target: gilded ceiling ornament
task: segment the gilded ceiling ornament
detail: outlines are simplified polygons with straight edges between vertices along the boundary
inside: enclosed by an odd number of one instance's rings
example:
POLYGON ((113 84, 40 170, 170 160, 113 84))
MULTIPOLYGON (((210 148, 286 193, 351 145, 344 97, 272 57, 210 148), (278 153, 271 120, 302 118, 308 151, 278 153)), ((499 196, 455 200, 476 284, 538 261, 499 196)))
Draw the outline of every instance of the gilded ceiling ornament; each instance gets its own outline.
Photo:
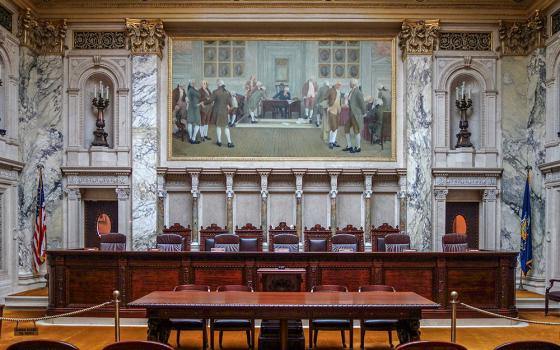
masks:
POLYGON ((41 55, 63 55, 66 48, 65 43, 67 28, 66 19, 61 20, 39 19, 34 16, 28 7, 25 13, 20 18, 18 35, 22 44, 32 49, 41 55))
POLYGON ((433 51, 437 49, 440 32, 439 20, 416 21, 406 20, 402 24, 401 31, 398 36, 399 40, 399 46, 404 57, 409 54, 432 54, 433 51))
POLYGON ((534 14, 524 23, 517 22, 507 23, 500 21, 499 27, 498 29, 500 41, 500 50, 502 55, 511 56, 526 55, 534 49, 544 47, 546 36, 546 26, 543 18, 539 10, 536 10, 534 14))
POLYGON ((157 54, 161 59, 164 46, 165 46, 165 34, 162 21, 159 19, 146 20, 148 19, 126 19, 126 27, 130 44, 129 46, 132 54, 136 55, 157 54))

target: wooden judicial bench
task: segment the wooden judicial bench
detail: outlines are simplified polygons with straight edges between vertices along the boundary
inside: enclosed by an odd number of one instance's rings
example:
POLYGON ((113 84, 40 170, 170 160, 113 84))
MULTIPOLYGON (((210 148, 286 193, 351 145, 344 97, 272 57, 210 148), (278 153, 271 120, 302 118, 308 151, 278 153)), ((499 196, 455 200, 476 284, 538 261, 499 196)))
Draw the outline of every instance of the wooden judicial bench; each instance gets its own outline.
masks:
MULTIPOLYGON (((493 251, 474 251, 462 253, 422 252, 389 253, 383 252, 333 253, 302 252, 298 253, 250 252, 233 253, 213 252, 180 252, 136 251, 114 252, 75 250, 49 250, 47 259, 49 278, 49 297, 48 314, 58 314, 91 306, 110 300, 113 290, 120 290, 124 317, 143 317, 144 312, 127 307, 128 303, 155 291, 172 290, 178 284, 197 284, 210 285, 214 290, 218 285, 235 284, 248 285, 259 290, 257 271, 262 268, 275 268, 304 269, 304 285, 307 292, 316 284, 338 284, 348 286, 349 291, 357 291, 360 285, 375 284, 393 285, 397 291, 412 291, 441 305, 438 310, 425 310, 424 318, 450 317, 449 294, 456 289, 462 302, 507 316, 516 316, 514 288, 515 284, 514 272, 516 264, 517 252, 493 251)), ((477 313, 459 308, 459 317, 481 317, 477 313)), ((110 316, 113 312, 113 306, 89 314, 110 316)))

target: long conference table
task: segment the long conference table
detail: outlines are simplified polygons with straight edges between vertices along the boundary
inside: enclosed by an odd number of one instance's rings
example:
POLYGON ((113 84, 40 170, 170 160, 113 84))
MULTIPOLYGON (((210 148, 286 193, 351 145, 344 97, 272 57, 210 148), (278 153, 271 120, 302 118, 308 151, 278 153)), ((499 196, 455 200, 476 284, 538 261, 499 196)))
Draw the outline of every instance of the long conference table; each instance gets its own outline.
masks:
POLYGON ((420 322, 422 310, 437 309, 440 305, 412 292, 376 292, 322 293, 300 292, 190 292, 186 293, 163 291, 155 291, 128 304, 129 307, 146 309, 148 318, 148 339, 167 343, 170 331, 169 318, 197 318, 206 319, 211 318, 228 319, 280 319, 280 333, 281 349, 288 350, 288 319, 318 319, 322 318, 345 319, 398 319, 397 330, 400 344, 420 339, 420 322))

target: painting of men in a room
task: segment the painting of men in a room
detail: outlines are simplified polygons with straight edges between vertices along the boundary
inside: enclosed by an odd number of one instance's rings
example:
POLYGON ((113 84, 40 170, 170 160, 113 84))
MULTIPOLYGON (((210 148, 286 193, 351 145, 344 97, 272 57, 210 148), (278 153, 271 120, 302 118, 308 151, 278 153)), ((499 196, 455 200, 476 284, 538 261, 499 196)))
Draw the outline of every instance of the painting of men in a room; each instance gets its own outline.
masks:
POLYGON ((169 119, 170 157, 175 159, 218 158, 303 158, 311 157, 328 159, 357 157, 383 161, 395 159, 395 109, 392 90, 395 84, 394 41, 385 39, 356 41, 314 40, 192 40, 175 38, 171 40, 169 95, 170 102, 169 119))

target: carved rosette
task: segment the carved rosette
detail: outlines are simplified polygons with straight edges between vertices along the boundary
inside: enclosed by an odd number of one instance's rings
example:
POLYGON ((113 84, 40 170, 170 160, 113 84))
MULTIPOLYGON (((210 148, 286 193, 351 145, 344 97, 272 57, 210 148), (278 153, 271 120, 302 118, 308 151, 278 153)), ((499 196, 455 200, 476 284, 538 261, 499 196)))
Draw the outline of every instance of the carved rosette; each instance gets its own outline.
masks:
POLYGON ((416 21, 406 20, 402 23, 401 30, 398 36, 399 42, 399 47, 402 52, 403 60, 408 54, 417 55, 430 55, 437 49, 440 33, 440 27, 439 20, 426 20, 416 21))
POLYGON ((501 21, 500 22, 498 30, 500 42, 500 50, 502 55, 509 56, 522 56, 526 55, 536 48, 541 48, 545 46, 546 30, 545 20, 538 9, 526 22, 512 22, 508 23, 501 21))
POLYGON ((130 50, 133 55, 142 55, 157 54, 161 59, 165 43, 165 39, 166 37, 163 26, 163 22, 159 19, 126 19, 126 25, 127 35, 129 39, 129 46, 130 50))
POLYGON ((41 55, 63 55, 66 48, 65 41, 67 30, 67 25, 65 19, 60 20, 40 19, 34 16, 28 7, 25 13, 20 16, 18 36, 22 45, 27 46, 41 55))

